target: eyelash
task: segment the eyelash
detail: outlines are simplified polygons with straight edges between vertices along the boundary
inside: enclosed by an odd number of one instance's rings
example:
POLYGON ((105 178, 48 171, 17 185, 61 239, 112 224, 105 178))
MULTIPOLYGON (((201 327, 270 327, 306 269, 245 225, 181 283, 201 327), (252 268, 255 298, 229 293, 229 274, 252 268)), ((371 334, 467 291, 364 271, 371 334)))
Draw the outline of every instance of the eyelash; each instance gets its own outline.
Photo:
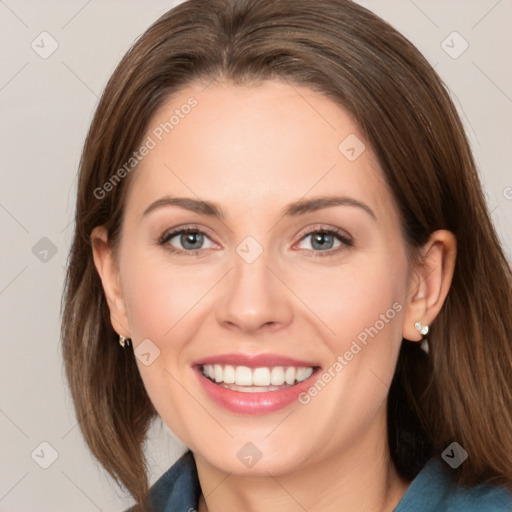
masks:
MULTIPOLYGON (((307 249, 316 257, 325 257, 332 256, 347 248, 354 246, 353 240, 342 231, 335 228, 325 228, 321 226, 314 226, 313 228, 301 235, 300 241, 311 235, 319 233, 328 235, 332 235, 338 239, 342 245, 334 249, 330 249, 323 251, 316 251, 312 249, 307 249)), ((176 248, 167 243, 177 235, 189 233, 198 233, 204 235, 209 238, 207 234, 196 226, 186 226, 169 232, 165 232, 157 241, 158 245, 163 246, 174 255, 181 256, 201 256, 202 249, 188 251, 176 248)))

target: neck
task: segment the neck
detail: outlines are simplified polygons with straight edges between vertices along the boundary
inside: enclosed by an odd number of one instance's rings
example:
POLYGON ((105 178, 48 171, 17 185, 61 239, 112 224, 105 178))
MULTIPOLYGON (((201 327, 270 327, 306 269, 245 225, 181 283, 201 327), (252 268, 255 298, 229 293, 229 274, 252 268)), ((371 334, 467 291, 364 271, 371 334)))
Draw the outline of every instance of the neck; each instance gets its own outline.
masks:
POLYGON ((392 512, 409 486, 409 482, 400 478, 391 460, 387 443, 369 443, 366 438, 357 447, 353 447, 345 452, 332 454, 313 464, 303 463, 294 468, 294 471, 285 474, 254 477, 226 474, 208 463, 204 458, 195 456, 200 484, 204 494, 201 498, 198 512, 233 512, 243 510, 250 512, 301 512, 305 510, 309 512, 392 512))

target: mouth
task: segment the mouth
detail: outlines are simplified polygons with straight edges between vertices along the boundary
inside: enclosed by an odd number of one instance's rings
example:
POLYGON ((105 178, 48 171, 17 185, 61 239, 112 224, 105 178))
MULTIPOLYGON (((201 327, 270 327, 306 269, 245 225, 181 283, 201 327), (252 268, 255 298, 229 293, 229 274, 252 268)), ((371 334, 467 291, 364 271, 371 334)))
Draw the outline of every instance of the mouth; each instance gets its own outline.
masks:
POLYGON ((237 355, 220 356, 197 362, 192 366, 198 378, 207 398, 217 405, 229 411, 241 414, 262 415, 280 410, 298 401, 298 397, 310 387, 316 375, 322 369, 318 364, 274 356, 258 356, 242 357, 237 355))

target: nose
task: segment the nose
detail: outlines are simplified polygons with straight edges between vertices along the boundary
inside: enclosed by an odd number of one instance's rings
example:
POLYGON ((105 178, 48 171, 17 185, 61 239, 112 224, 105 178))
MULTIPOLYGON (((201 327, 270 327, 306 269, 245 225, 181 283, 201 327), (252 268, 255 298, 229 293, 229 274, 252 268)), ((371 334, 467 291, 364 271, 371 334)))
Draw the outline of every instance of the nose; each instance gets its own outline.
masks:
POLYGON ((248 335, 253 335, 263 331, 270 332, 284 328, 291 323, 293 316, 293 307, 291 294, 279 277, 279 269, 268 258, 265 250, 259 257, 250 264, 236 254, 234 256, 234 268, 226 277, 221 293, 221 297, 217 303, 216 314, 217 321, 224 327, 248 335))

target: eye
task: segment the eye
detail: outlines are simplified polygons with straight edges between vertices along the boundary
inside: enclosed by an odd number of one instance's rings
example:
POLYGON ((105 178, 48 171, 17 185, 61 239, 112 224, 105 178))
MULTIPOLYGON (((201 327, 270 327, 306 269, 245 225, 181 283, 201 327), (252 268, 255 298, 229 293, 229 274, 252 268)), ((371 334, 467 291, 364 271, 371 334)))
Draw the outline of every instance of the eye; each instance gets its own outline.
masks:
POLYGON ((315 254, 319 256, 330 255, 353 245, 352 239, 346 234, 340 230, 329 228, 330 229, 320 228, 308 232, 303 236, 299 245, 299 248, 309 250, 317 253, 322 252, 327 254, 315 254))
MULTIPOLYGON (((215 248, 218 246, 201 230, 194 227, 184 227, 164 233, 158 240, 158 244, 163 246, 172 253, 179 255, 200 255, 202 250, 215 248)), ((308 232, 303 235, 299 244, 299 248, 310 251, 317 256, 328 256, 353 245, 353 240, 343 231, 332 228, 317 228, 308 232)))
POLYGON ((196 255, 203 249, 215 248, 215 244, 210 239, 203 231, 195 228, 188 227, 186 228, 177 229, 166 233, 159 239, 158 243, 161 245, 165 245, 167 249, 174 253, 190 255, 196 255))

